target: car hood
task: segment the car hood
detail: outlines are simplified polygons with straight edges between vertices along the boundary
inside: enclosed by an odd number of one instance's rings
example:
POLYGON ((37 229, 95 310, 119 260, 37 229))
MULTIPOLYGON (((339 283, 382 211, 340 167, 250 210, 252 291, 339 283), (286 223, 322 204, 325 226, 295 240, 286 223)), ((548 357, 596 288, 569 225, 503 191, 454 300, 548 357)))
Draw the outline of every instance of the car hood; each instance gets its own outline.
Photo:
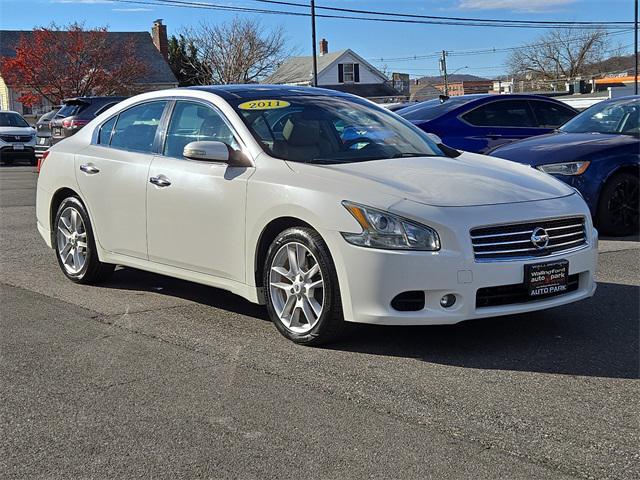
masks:
POLYGON ((30 135, 35 133, 35 130, 31 127, 12 127, 6 126, 4 127, 0 127, 0 134, 5 135, 30 135))
POLYGON ((438 157, 422 157, 368 161, 355 163, 330 165, 315 165, 300 163, 289 163, 295 171, 320 177, 325 181, 342 181, 347 184, 349 190, 354 192, 358 188, 377 191, 425 204, 436 206, 471 206, 533 201, 567 196, 575 193, 570 187, 550 176, 524 165, 472 153, 464 152, 458 158, 438 157))
POLYGON ((497 157, 536 166, 545 164, 586 159, 590 156, 614 148, 639 143, 638 139, 629 135, 588 133, 566 133, 558 132, 517 141, 498 148, 492 151, 491 155, 497 157))

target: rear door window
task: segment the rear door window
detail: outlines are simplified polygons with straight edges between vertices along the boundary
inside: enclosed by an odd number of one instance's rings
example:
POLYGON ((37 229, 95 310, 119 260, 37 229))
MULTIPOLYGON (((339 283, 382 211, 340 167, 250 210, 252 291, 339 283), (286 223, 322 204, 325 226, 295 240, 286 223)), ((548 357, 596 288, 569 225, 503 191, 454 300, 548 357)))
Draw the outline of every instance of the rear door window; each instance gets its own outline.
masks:
POLYGON ((538 126, 548 128, 556 128, 562 125, 575 116, 577 114, 572 109, 547 101, 538 101, 532 100, 530 103, 536 117, 538 126))
POLYGON ((113 128, 118 117, 113 117, 102 125, 99 132, 98 139, 98 143, 102 145, 109 145, 113 128))
POLYGON ((167 102, 165 101, 155 101, 141 104, 130 108, 120 113, 116 122, 114 130, 111 136, 111 147, 140 152, 152 152, 156 133, 159 124, 167 102))
POLYGON ((463 115, 462 118, 472 125, 483 127, 537 127, 536 123, 527 101, 523 100, 499 100, 481 106, 463 115))

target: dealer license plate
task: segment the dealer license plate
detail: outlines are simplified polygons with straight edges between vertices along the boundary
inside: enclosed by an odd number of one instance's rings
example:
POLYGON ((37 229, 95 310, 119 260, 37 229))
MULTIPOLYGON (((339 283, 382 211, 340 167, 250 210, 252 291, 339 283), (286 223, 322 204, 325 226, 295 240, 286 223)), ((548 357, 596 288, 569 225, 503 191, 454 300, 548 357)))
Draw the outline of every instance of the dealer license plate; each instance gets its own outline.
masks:
POLYGON ((566 292, 568 288, 569 264, 568 260, 561 260, 556 262, 525 265, 525 283, 528 288, 528 293, 530 297, 543 297, 561 294, 566 292))
POLYGON ((13 145, 13 150, 24 150, 24 145, 20 143, 17 143, 13 145))

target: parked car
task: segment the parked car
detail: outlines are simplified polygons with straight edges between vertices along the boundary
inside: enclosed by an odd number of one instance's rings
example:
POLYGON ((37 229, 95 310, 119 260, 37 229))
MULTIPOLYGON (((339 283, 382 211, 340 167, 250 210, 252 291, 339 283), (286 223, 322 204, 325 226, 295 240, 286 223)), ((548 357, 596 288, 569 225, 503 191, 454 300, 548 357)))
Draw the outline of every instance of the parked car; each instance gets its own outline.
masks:
POLYGON ((42 154, 51 146, 51 122, 61 107, 57 107, 42 115, 35 124, 36 134, 36 140, 35 153, 36 159, 41 158, 42 154))
POLYGON ((301 344, 329 342, 344 328, 344 321, 394 325, 449 324, 471 319, 541 310, 593 296, 598 240, 585 201, 569 186, 531 167, 476 154, 453 151, 448 157, 426 133, 392 113, 361 98, 332 90, 287 86, 229 85, 175 89, 147 93, 128 99, 94 120, 76 135, 53 146, 44 156, 37 186, 37 225, 42 237, 55 254, 64 276, 77 283, 95 283, 107 277, 119 264, 219 287, 266 306, 271 318, 282 335, 301 344), (342 140, 337 125, 370 126, 356 139, 342 140), (274 135, 273 124, 290 111, 279 136, 274 135))
POLYGON ((555 133, 516 142, 498 148, 490 153, 494 156, 527 164, 553 175, 579 190, 589 206, 599 228, 603 233, 614 235, 628 235, 639 232, 639 212, 640 133, 639 124, 640 96, 632 96, 600 102, 581 113, 564 125, 555 133))
POLYGON ((387 110, 395 112, 401 109, 416 105, 418 103, 414 101, 406 101, 404 102, 397 102, 393 103, 381 104, 382 107, 387 109, 387 110))
POLYGON ((16 112, 10 111, 0 111, 0 160, 6 164, 12 164, 16 160, 26 160, 34 166, 36 161, 34 153, 35 141, 35 130, 21 115, 16 112))
POLYGON ((127 97, 105 96, 94 96, 92 97, 77 97, 64 100, 62 107, 51 122, 51 145, 73 135, 97 116, 127 97))
POLYGON ((438 135, 446 145, 464 151, 483 153, 500 145, 517 140, 551 132, 576 115, 578 111, 567 105, 554 99, 535 95, 508 95, 476 94, 430 100, 418 104, 414 106, 399 110, 396 113, 415 124, 424 131, 438 135))

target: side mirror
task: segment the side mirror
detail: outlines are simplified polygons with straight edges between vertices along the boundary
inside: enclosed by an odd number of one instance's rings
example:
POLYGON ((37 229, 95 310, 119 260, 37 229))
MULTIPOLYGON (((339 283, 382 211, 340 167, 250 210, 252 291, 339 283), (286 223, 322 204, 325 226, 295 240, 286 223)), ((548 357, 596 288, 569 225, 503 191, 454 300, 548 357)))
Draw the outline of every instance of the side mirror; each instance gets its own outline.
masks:
POLYGON ((183 153, 184 157, 189 159, 196 160, 222 162, 227 163, 229 160, 229 148, 225 143, 214 141, 197 141, 188 143, 184 148, 183 153))
POLYGON ((229 166, 240 167, 248 167, 252 166, 251 162, 242 152, 236 151, 226 144, 218 141, 197 141, 189 143, 183 148, 183 157, 193 160, 227 163, 229 166))

